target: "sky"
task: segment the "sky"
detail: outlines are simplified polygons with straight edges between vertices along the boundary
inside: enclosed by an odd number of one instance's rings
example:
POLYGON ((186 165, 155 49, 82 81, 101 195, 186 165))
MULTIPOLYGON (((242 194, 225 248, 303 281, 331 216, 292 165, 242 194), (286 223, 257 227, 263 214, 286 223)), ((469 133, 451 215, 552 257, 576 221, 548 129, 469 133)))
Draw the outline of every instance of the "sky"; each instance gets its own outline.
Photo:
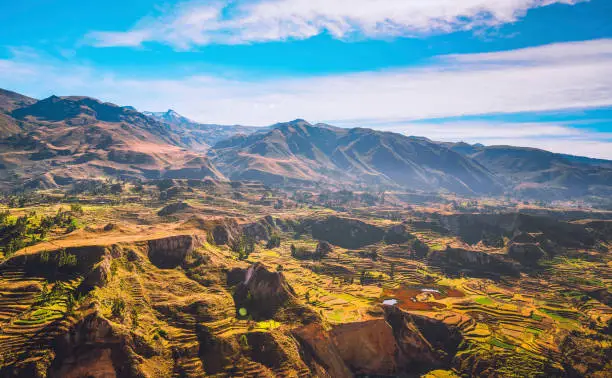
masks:
POLYGON ((612 0, 268 0, 146 1, 21 0, 0 2, 0 87, 38 98, 59 95, 85 95, 141 110, 162 111, 170 108, 201 123, 237 124, 263 126, 299 118, 346 127, 367 127, 444 141, 525 146, 578 155, 612 159, 612 0))

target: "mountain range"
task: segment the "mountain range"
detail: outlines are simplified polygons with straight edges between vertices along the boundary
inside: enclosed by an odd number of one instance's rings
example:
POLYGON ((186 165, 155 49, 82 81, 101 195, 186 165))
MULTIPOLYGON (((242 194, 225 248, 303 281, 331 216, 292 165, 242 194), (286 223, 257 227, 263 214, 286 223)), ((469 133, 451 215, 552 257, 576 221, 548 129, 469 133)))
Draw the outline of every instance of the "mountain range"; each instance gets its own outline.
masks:
POLYGON ((231 180, 257 180, 269 184, 299 183, 328 185, 338 187, 369 186, 431 192, 445 191, 465 195, 499 195, 506 194, 532 198, 561 199, 584 197, 602 197, 612 195, 612 161, 560 154, 532 148, 473 145, 465 143, 442 143, 423 138, 363 128, 340 128, 325 124, 312 124, 300 119, 263 128, 236 125, 232 126, 197 123, 171 110, 164 112, 140 112, 129 106, 120 106, 83 96, 51 97, 39 101, 10 91, 0 90, 0 189, 7 191, 25 188, 46 188, 70 184, 76 180, 109 177, 128 179, 177 178, 231 180))

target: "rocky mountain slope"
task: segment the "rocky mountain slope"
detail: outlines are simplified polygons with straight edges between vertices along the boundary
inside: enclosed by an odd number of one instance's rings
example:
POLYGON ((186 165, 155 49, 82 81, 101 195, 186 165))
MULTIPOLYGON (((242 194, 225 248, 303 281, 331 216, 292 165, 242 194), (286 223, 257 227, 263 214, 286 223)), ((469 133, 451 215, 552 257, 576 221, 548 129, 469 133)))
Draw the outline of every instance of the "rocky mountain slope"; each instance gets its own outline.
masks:
POLYGON ((411 138, 398 134, 359 128, 344 129, 322 124, 313 125, 303 120, 296 120, 292 122, 275 125, 269 133, 260 133, 245 137, 241 136, 216 144, 209 155, 220 170, 233 179, 257 179, 271 183, 282 182, 287 178, 298 181, 318 181, 330 183, 350 182, 365 184, 378 184, 432 191, 442 189, 463 194, 484 193, 500 193, 502 189, 496 177, 481 165, 445 147, 423 138, 411 138))
POLYGON ((128 107, 123 107, 86 97, 60 97, 54 96, 38 101, 3 92, 0 96, 2 107, 2 117, 8 121, 2 131, 0 146, 0 180, 4 189, 13 189, 21 187, 52 187, 66 184, 78 179, 98 178, 107 176, 129 178, 152 178, 175 177, 200 179, 205 177, 222 178, 221 174, 210 164, 204 155, 190 150, 172 126, 150 118, 128 107))
POLYGON ((450 148, 478 162, 497 175, 506 179, 516 193, 532 197, 539 197, 548 199, 587 196, 606 196, 611 193, 612 177, 612 161, 554 153, 539 149, 508 146, 493 146, 471 145, 464 143, 458 143, 450 146, 450 148))

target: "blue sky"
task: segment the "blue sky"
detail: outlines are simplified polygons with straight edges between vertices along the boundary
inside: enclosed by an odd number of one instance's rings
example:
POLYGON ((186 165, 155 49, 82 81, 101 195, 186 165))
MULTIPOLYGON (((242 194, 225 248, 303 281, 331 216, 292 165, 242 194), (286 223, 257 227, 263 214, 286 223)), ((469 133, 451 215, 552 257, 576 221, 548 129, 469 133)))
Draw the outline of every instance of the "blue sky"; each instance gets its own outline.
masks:
POLYGON ((263 125, 299 118, 345 126, 371 127, 441 140, 534 146, 562 152, 612 159, 612 1, 604 0, 276 0, 190 1, 142 1, 22 0, 0 4, 0 86, 39 98, 51 95, 86 95, 152 112, 171 108, 198 121, 212 123, 263 125))

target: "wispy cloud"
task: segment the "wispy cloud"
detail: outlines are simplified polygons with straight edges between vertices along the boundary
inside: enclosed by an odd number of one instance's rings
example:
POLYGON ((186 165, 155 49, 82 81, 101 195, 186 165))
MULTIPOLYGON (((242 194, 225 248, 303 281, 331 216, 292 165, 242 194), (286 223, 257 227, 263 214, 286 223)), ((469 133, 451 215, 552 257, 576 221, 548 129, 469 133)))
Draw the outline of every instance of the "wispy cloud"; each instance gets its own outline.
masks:
POLYGON ((605 59, 612 59, 612 39, 600 39, 588 41, 559 43, 542 46, 499 52, 458 55, 447 55, 442 58, 451 61, 465 63, 496 64, 500 63, 511 64, 527 63, 532 64, 555 63, 560 62, 598 60, 605 59))
POLYGON ((438 57, 427 67, 387 71, 299 78, 265 79, 226 79, 206 74, 186 77, 156 78, 130 78, 85 66, 67 66, 44 58, 0 60, 0 83, 10 89, 19 89, 29 95, 44 96, 52 94, 84 94, 124 105, 133 105, 142 110, 162 110, 170 107, 187 116, 202 122, 262 125, 299 118, 345 125, 384 128, 390 127, 388 122, 400 120, 405 127, 396 131, 439 139, 515 144, 548 147, 594 156, 612 158, 612 147, 609 136, 572 128, 562 123, 486 124, 462 123, 411 124, 413 120, 496 113, 531 112, 612 105, 612 58, 609 53, 610 39, 578 43, 560 44, 493 54, 438 57), (571 50, 571 57, 551 60, 539 58, 544 53, 559 56, 571 50), (508 61, 508 56, 528 64, 514 64, 508 61), (489 64, 488 61, 507 61, 503 64, 489 64))
POLYGON ((210 44, 238 44, 308 38, 325 33, 339 39, 366 37, 377 38, 443 33, 495 26, 516 21, 530 9, 558 3, 574 4, 585 0, 381 0, 240 0, 236 1, 195 1, 183 3, 170 11, 154 18, 149 17, 141 19, 131 30, 119 31, 96 31, 87 35, 86 40, 93 45, 101 47, 120 46, 139 46, 146 42, 160 42, 181 49, 210 44))
POLYGON ((599 132, 586 128, 576 128, 566 124, 542 122, 500 122, 466 121, 457 120, 434 123, 420 122, 416 123, 406 122, 395 122, 391 125, 379 124, 372 124, 374 128, 415 136, 425 136, 433 140, 445 142, 454 142, 463 141, 469 143, 481 143, 487 145, 506 145, 539 148, 554 152, 608 159, 612 159, 612 132, 599 132))

